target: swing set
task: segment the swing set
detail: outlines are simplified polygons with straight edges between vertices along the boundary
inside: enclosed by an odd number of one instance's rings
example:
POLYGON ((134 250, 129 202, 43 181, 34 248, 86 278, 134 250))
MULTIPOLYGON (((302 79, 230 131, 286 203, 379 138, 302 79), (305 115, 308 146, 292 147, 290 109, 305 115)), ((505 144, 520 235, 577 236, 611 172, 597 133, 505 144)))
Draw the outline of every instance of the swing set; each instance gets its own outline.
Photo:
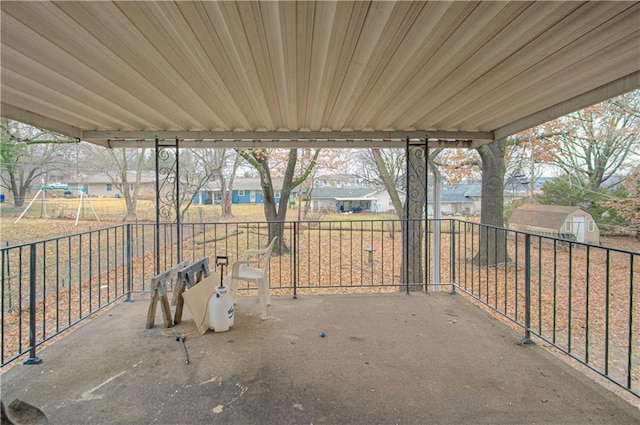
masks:
POLYGON ((14 223, 18 223, 30 208, 38 197, 41 195, 44 215, 45 219, 49 219, 46 209, 46 191, 56 191, 71 192, 76 191, 79 195, 79 200, 75 223, 77 227, 83 204, 85 200, 90 207, 96 220, 100 223, 100 221, 94 208, 90 201, 89 197, 85 193, 85 189, 81 187, 74 188, 63 186, 41 186, 39 190, 25 209, 16 220, 14 223))

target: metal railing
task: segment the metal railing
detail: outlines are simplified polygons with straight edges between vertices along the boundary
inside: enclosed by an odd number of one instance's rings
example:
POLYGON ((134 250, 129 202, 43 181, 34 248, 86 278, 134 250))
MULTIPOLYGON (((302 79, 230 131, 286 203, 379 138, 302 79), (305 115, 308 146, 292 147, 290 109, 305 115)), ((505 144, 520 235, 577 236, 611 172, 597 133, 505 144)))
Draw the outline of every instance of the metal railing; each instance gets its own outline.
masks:
MULTIPOLYGON (((522 329, 525 343, 534 336, 550 344, 634 394, 640 395, 640 313, 633 303, 640 299, 636 276, 640 276, 639 253, 515 231, 451 219, 420 221, 424 231, 420 240, 412 242, 420 254, 418 276, 406 275, 402 220, 303 221, 281 223, 283 246, 281 255, 272 257, 270 273, 271 288, 274 293, 289 295, 340 292, 450 291, 463 294, 522 329)), ((267 246, 269 237, 269 223, 245 222, 241 223, 182 223, 179 251, 176 224, 126 224, 0 249, 2 267, 1 358, 3 366, 24 357, 37 362, 36 349, 61 332, 119 300, 128 299, 133 292, 147 292, 151 277, 179 262, 178 253, 194 261, 200 258, 226 254, 232 263, 247 249, 267 246)))
POLYGON ((130 293, 131 263, 129 253, 130 239, 129 226, 114 226, 98 230, 7 247, 0 249, 0 260, 2 271, 2 288, 0 294, 2 309, 0 313, 0 354, 3 366, 28 353, 30 362, 37 362, 36 348, 86 318, 130 293))
POLYGON ((549 237, 460 221, 452 221, 452 232, 446 237, 454 247, 450 263, 455 267, 451 275, 454 289, 468 295, 494 312, 506 318, 524 331, 522 343, 530 343, 532 334, 551 345, 635 395, 640 397, 640 310, 636 306, 640 296, 637 279, 640 274, 640 253, 578 242, 573 240, 549 237), (480 252, 488 253, 484 258, 480 252))

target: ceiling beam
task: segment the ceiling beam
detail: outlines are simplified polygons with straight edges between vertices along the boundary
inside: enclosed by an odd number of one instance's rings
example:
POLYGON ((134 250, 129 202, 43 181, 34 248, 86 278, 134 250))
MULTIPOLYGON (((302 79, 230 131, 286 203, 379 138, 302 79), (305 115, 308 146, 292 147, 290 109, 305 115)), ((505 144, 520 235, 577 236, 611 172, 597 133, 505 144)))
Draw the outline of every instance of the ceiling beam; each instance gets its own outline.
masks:
POLYGON ((82 140, 110 147, 151 147, 156 139, 170 143, 178 138, 182 147, 250 148, 260 147, 267 148, 301 148, 306 147, 319 148, 386 148, 405 147, 406 139, 429 140, 429 147, 473 147, 493 141, 493 132, 441 131, 300 131, 278 132, 256 131, 102 131, 85 131, 82 136, 82 140))
POLYGON ((536 126, 553 120, 557 118, 626 93, 640 88, 640 71, 637 71, 612 82, 596 88, 582 94, 574 97, 511 123, 495 130, 494 133, 496 140, 507 137, 536 126))
POLYGON ((10 105, 3 102, 0 106, 1 116, 10 119, 28 124, 41 129, 46 129, 50 131, 78 139, 82 139, 82 130, 78 128, 45 116, 10 105))
MULTIPOLYGON (((180 139, 180 148, 209 148, 235 148, 242 149, 253 148, 276 149, 317 148, 342 149, 404 149, 406 145, 406 139, 399 139, 340 139, 334 140, 320 139, 316 140, 304 139, 295 140, 291 139, 266 140, 260 139, 210 139, 206 140, 180 139)), ((130 139, 105 140, 93 141, 99 145, 111 148, 152 148, 156 145, 152 139, 140 139, 136 140, 130 139)), ((490 142, 483 140, 444 140, 428 139, 428 148, 457 148, 468 149, 480 146, 490 142)), ((160 147, 175 146, 175 139, 159 139, 160 147)))

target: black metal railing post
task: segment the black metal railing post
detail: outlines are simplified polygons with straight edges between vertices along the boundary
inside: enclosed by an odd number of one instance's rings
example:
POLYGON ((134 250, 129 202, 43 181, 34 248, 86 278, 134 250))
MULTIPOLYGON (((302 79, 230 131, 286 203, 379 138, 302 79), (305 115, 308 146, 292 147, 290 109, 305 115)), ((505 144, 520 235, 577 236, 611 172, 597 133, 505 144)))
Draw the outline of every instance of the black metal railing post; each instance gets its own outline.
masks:
POLYGON ((632 348, 634 343, 634 296, 633 298, 634 290, 634 257, 630 255, 629 272, 629 293, 628 330, 627 353, 627 376, 626 385, 628 390, 632 390, 632 379, 634 370, 632 370, 633 358, 633 352, 632 348))
MULTIPOLYGON (((405 293, 410 296, 409 277, 409 231, 408 212, 403 222, 403 253, 402 251, 403 259, 403 276, 405 287, 405 293)), ((406 207, 404 208, 408 211, 406 207)))
POLYGON ((297 291, 298 269, 298 236, 300 229, 300 221, 294 222, 293 242, 291 250, 292 250, 291 255, 292 263, 293 271, 292 269, 293 275, 293 299, 297 299, 297 291))
POLYGON ((30 244, 30 266, 29 297, 29 341, 30 347, 29 358, 22 363, 26 365, 38 364, 42 362, 42 360, 36 356, 36 283, 37 279, 36 254, 37 248, 36 244, 30 244))
POLYGON ((451 288, 449 294, 453 295, 457 294, 456 289, 456 281, 455 277, 456 269, 456 255, 455 257, 456 250, 456 246, 455 242, 456 236, 456 226, 457 220, 450 219, 450 266, 451 288))
POLYGON ((179 151, 179 139, 180 138, 176 137, 175 142, 175 182, 174 189, 175 193, 176 223, 176 256, 177 254, 176 264, 181 262, 183 260, 182 255, 182 219, 180 207, 181 203, 180 190, 180 174, 179 151))
POLYGON ((531 236, 528 232, 525 236, 525 308, 525 321, 524 326, 525 330, 525 334, 521 341, 522 344, 534 344, 534 342, 531 338, 531 331, 530 333, 531 325, 531 236))
POLYGON ((133 276, 132 271, 132 247, 131 224, 127 222, 126 227, 126 243, 125 247, 126 251, 126 276, 127 294, 126 298, 124 302, 131 302, 135 301, 131 298, 132 288, 132 280, 133 276))

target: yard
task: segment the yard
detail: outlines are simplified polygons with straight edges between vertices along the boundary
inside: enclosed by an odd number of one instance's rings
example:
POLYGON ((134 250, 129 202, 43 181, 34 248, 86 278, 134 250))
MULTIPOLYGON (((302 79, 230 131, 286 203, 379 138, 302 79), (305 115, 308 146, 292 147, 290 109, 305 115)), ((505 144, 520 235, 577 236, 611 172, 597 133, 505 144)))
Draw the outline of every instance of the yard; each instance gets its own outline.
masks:
MULTIPOLYGON (((44 209, 40 200, 36 200, 27 214, 17 223, 13 223, 21 213, 23 208, 15 208, 8 202, 0 204, 0 242, 4 245, 12 245, 90 230, 122 223, 126 211, 124 199, 114 198, 90 198, 91 205, 83 203, 77 227, 74 222, 78 207, 78 199, 47 199, 46 211, 49 219, 44 219, 44 209), (91 207, 95 210, 100 222, 94 218, 91 207)), ((185 216, 184 222, 264 222, 264 211, 261 204, 233 205, 233 217, 229 219, 221 219, 221 207, 217 205, 192 205, 185 216)), ((394 214, 347 214, 329 213, 325 214, 309 213, 307 219, 323 221, 377 220, 396 219, 394 214)), ((632 236, 602 236, 600 245, 629 250, 638 250, 638 242, 632 236)), ((155 222, 155 210, 153 201, 140 200, 138 204, 138 218, 140 222, 155 222)), ((298 219, 298 207, 288 208, 287 221, 294 221, 298 219)))
MULTIPOLYGON (((83 202, 77 227, 75 222, 79 201, 78 199, 55 198, 46 200, 46 207, 43 206, 41 200, 36 200, 24 217, 17 224, 15 221, 27 205, 22 208, 15 208, 12 203, 7 202, 0 204, 0 240, 3 245, 12 245, 94 229, 122 223, 126 211, 124 198, 90 198, 90 204, 83 202), (93 207, 100 221, 95 220, 91 207, 93 207), (48 219, 44 219, 46 210, 48 219)), ((263 222, 265 217, 262 204, 241 204, 232 206, 233 217, 229 219, 222 219, 220 205, 191 205, 184 218, 183 222, 204 222, 208 223, 225 222, 263 222)), ((340 220, 372 220, 395 219, 393 214, 343 214, 331 213, 327 214, 309 213, 308 219, 325 221, 340 220)), ((156 212, 153 201, 139 200, 137 209, 139 222, 155 222, 156 212)), ((294 221, 298 219, 299 209, 294 205, 287 210, 287 221, 294 221)))
MULTIPOLYGON (((571 248, 532 236, 531 253, 531 330, 622 382, 626 379, 626 365, 631 362, 632 388, 637 391, 640 377, 639 350, 640 316, 629 308, 629 278, 639 274, 640 261, 631 256, 594 247, 575 246, 571 248)), ((96 221, 83 218, 75 227, 75 219, 25 218, 19 222, 5 210, 2 219, 2 244, 11 245, 92 230, 88 233, 54 243, 39 244, 37 250, 43 253, 38 280, 38 338, 44 339, 90 314, 105 303, 123 296, 127 290, 124 248, 125 229, 119 219, 96 221), (106 251, 97 248, 107 243, 106 251)), ((285 239, 288 246, 296 245, 296 254, 276 257, 271 266, 271 284, 275 295, 291 295, 294 277, 300 294, 395 292, 402 288, 401 263, 402 240, 398 222, 382 221, 386 217, 370 214, 335 214, 308 218, 312 221, 286 224, 285 239), (376 247, 371 262, 366 249, 370 247, 376 247)), ((441 288, 448 291, 453 281, 472 296, 492 314, 505 315, 518 324, 513 327, 520 330, 525 318, 525 265, 523 237, 512 234, 507 241, 511 263, 492 267, 479 267, 471 261, 478 246, 478 233, 468 232, 471 225, 457 222, 455 256, 451 261, 451 221, 443 221, 441 240, 441 288)), ((221 221, 218 206, 195 206, 209 221, 203 224, 189 221, 184 225, 182 250, 184 258, 209 257, 211 265, 216 254, 224 251, 232 261, 248 248, 266 245, 267 235, 261 205, 234 206, 234 218, 221 221)), ((145 221, 132 226, 131 269, 134 291, 146 290, 157 258, 169 266, 176 261, 174 230, 165 231, 161 253, 155 253, 153 221, 145 221)), ((15 338, 28 348, 28 248, 23 253, 15 252, 2 258, 5 265, 11 264, 12 272, 6 282, 13 287, 7 294, 13 294, 13 310, 7 308, 5 295, 4 317, 5 344, 15 338), (16 276, 20 263, 25 271, 16 276)), ((620 249, 637 250, 637 242, 631 237, 602 238, 603 243, 620 249)), ((102 208, 123 208, 123 200, 108 200, 102 208)), ((19 352, 19 346, 6 346, 4 356, 19 352)), ((433 256, 433 232, 425 248, 433 256)), ((434 283, 433 263, 428 264, 429 282, 434 283)), ((290 220, 297 219, 297 209, 290 209, 290 220)), ((632 299, 640 299, 637 284, 632 299)))

